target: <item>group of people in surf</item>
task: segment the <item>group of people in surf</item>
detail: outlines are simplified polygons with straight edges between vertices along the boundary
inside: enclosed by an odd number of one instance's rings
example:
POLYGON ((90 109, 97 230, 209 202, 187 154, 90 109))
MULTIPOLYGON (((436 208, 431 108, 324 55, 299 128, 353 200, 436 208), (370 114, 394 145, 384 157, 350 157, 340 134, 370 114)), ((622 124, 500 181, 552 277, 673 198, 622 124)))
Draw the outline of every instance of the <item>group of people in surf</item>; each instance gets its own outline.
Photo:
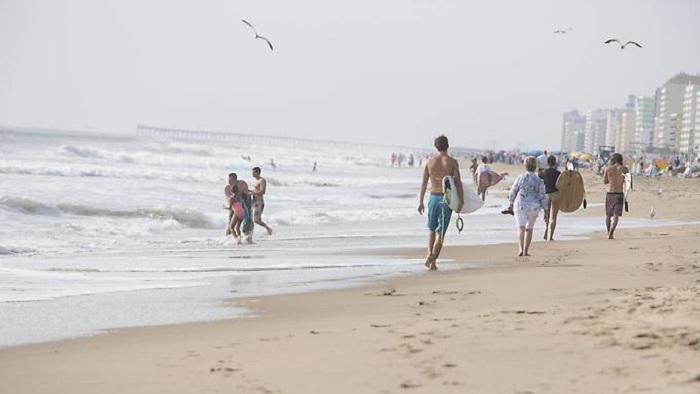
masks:
POLYGON ((244 241, 251 244, 253 243, 253 232, 254 224, 258 224, 267 230, 268 235, 272 235, 272 228, 262 221, 262 214, 265 206, 264 197, 266 190, 267 183, 266 179, 261 176, 261 167, 254 167, 252 170, 252 177, 254 178, 253 189, 249 189, 247 182, 238 178, 237 173, 229 173, 227 183, 224 188, 224 193, 225 197, 224 208, 229 210, 229 218, 226 230, 226 236, 232 235, 236 244, 240 244, 244 241))
MULTIPOLYGON (((530 156, 524 159, 525 171, 516 178, 508 193, 509 207, 501 213, 514 215, 516 221, 518 240, 518 256, 529 256, 529 250, 532 239, 534 226, 540 210, 544 211, 545 232, 544 239, 553 241, 559 207, 559 193, 556 184, 561 173, 556 167, 557 160, 555 156, 549 155, 545 152, 537 158, 530 156)), ((442 249, 445 234, 451 218, 452 209, 443 198, 444 193, 442 180, 446 176, 453 176, 460 204, 453 210, 460 213, 464 200, 464 195, 458 161, 448 155, 449 142, 447 136, 441 135, 433 141, 438 153, 429 159, 424 168, 419 198, 418 214, 427 213, 428 229, 428 255, 425 261, 426 269, 437 270, 437 260, 442 249), (427 210, 423 201, 430 185, 427 210)), ((626 173, 630 172, 623 164, 622 154, 614 153, 603 174, 603 181, 608 187, 605 204, 606 224, 609 239, 614 239, 614 235, 624 204, 623 192, 626 173)), ((478 165, 471 171, 478 186, 478 165)), ((486 165, 486 158, 482 158, 483 164, 486 165)))

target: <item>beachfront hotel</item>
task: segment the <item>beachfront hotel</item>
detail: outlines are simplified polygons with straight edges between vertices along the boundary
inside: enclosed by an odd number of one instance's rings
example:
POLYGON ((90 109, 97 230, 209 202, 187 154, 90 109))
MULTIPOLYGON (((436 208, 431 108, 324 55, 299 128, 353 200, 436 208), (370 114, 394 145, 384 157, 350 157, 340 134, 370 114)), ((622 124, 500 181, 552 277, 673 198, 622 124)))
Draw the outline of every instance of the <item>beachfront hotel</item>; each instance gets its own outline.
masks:
POLYGON ((697 157, 700 152, 700 90, 696 95, 695 121, 694 129, 689 132, 693 135, 692 150, 689 155, 693 158, 697 157))
POLYGON ((604 145, 605 139, 608 114, 608 110, 587 110, 585 118, 585 132, 584 151, 588 153, 593 153, 597 152, 600 145, 604 145))
POLYGON ((669 153, 696 157, 700 152, 700 75, 693 76, 685 73, 678 73, 658 88, 653 96, 629 96, 625 109, 606 109, 588 110, 582 118, 576 109, 562 114, 561 145, 563 151, 582 151, 588 153, 596 153, 602 145, 615 146, 617 151, 621 152, 639 154, 652 149, 669 153))
POLYGON ((652 147, 653 143, 656 108, 656 98, 651 96, 637 96, 635 100, 635 129, 634 142, 637 154, 652 147))
POLYGON ((684 73, 680 73, 668 80, 657 92, 658 105, 656 115, 653 144, 655 148, 677 151, 680 149, 680 138, 682 119, 684 115, 684 104, 686 93, 686 89, 688 85, 700 85, 700 76, 694 76, 684 73))
POLYGON ((582 151, 584 143, 585 122, 585 118, 581 116, 577 110, 572 110, 563 114, 561 133, 561 146, 563 151, 569 152, 582 151))
POLYGON ((697 108, 700 95, 700 85, 689 82, 685 90, 683 109, 683 115, 681 121, 681 126, 679 142, 679 153, 687 155, 693 153, 696 141, 695 137, 698 114, 697 108))
POLYGON ((625 109, 622 113, 617 129, 617 137, 614 145, 617 151, 625 153, 636 153, 635 137, 636 119, 636 112, 632 109, 625 109))

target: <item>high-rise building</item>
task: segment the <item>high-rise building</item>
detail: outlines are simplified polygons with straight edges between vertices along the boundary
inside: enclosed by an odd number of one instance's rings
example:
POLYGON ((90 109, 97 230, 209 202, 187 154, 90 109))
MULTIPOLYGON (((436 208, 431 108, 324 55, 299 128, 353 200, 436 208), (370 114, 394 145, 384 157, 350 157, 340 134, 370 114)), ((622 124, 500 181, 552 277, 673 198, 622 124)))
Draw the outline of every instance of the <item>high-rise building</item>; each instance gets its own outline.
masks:
POLYGON ((587 110, 585 118, 584 144, 583 151, 590 153, 594 153, 598 152, 600 146, 604 145, 605 139, 608 110, 587 110))
POLYGON ((669 138, 666 146, 670 151, 674 152, 678 152, 680 148, 680 137, 683 119, 683 113, 674 113, 669 116, 668 122, 669 138))
POLYGON ((581 116, 577 110, 571 110, 573 111, 565 112, 562 116, 561 143, 561 150, 568 152, 580 151, 583 150, 583 135, 585 128, 585 119, 581 116))
POLYGON ((609 109, 605 110, 606 114, 605 125, 605 135, 601 145, 611 146, 615 146, 617 139, 617 131, 620 123, 621 115, 624 110, 616 109, 609 109))
POLYGON ((692 76, 685 73, 680 73, 667 81, 658 91, 658 104, 656 110, 656 119, 654 131, 653 147, 672 150, 678 150, 680 143, 680 137, 681 127, 677 124, 682 118, 686 88, 689 84, 694 85, 700 85, 700 76, 692 76))
POLYGON ((636 115, 636 97, 633 95, 628 95, 628 100, 624 109, 619 109, 619 121, 617 125, 614 146, 616 147, 616 151, 627 153, 627 154, 634 153, 635 141, 636 115))
POLYGON ((694 150, 695 142, 695 133, 698 115, 697 106, 698 96, 700 93, 700 85, 694 85, 690 83, 686 86, 682 114, 682 123, 680 132, 680 136, 678 140, 678 148, 679 152, 686 155, 692 153, 694 150))
POLYGON ((616 142, 616 151, 628 154, 636 153, 635 135, 636 133, 636 113, 632 110, 623 110, 618 126, 616 142))
POLYGON ((694 130, 690 132, 694 135, 693 139, 692 148, 689 154, 690 158, 694 161, 695 158, 700 155, 700 90, 696 95, 696 107, 695 112, 696 116, 694 130))
POLYGON ((636 121, 634 141, 634 150, 636 153, 640 153, 652 147, 653 145, 656 107, 656 101, 655 97, 647 96, 639 96, 635 98, 636 121))

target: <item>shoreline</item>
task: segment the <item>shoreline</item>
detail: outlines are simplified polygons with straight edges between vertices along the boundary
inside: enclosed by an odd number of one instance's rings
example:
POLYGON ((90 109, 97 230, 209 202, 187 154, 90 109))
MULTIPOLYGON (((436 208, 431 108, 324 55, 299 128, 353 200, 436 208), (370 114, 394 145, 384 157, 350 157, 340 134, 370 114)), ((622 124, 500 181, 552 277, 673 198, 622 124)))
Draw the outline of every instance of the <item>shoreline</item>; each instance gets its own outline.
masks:
MULTIPOLYGON (((183 318, 182 312, 175 312, 172 318, 165 318, 165 323, 142 318, 131 324, 119 319, 103 326, 86 325, 83 329, 76 326, 63 326, 65 334, 57 334, 52 331, 35 332, 34 339, 20 338, 19 342, 7 341, 0 343, 0 350, 17 347, 28 346, 90 338, 122 330, 162 327, 240 319, 258 315, 255 310, 236 306, 238 302, 245 303, 249 300, 270 297, 283 297, 295 294, 316 293, 349 289, 360 289, 396 279, 419 277, 425 273, 423 268, 424 250, 419 247, 372 247, 365 249, 338 251, 338 253, 356 259, 384 261, 397 270, 390 274, 385 267, 382 273, 362 272, 336 279, 328 278, 319 283, 296 288, 292 287, 256 294, 241 294, 236 297, 226 297, 224 288, 227 282, 226 278, 214 278, 206 288, 218 288, 222 296, 203 301, 210 306, 198 311, 190 318, 183 318), (396 266, 390 261, 401 261, 396 266), (48 336, 42 332, 52 332, 48 336)), ((200 286, 157 290, 143 290, 72 296, 42 301, 28 301, 32 309, 31 320, 38 320, 37 310, 53 316, 52 308, 68 311, 78 308, 101 315, 98 321, 105 322, 110 310, 96 310, 97 304, 111 305, 111 312, 122 316, 131 313, 137 313, 138 308, 124 309, 124 305, 142 298, 150 301, 141 307, 142 313, 158 313, 158 308, 172 308, 172 301, 179 296, 188 299, 200 291, 200 286)), ((442 272, 485 270, 512 266, 519 263, 506 254, 504 261, 497 263, 488 260, 494 257, 486 255, 478 261, 460 262, 461 250, 479 245, 489 245, 498 248, 512 246, 514 241, 501 240, 478 244, 458 242, 452 245, 447 244, 439 262, 442 272)), ((596 231, 565 235, 562 242, 584 241, 592 239, 596 231)), ((14 307, 8 310, 10 321, 21 318, 20 311, 26 309, 26 302, 16 302, 14 307)), ((692 225, 694 223, 665 222, 649 228, 692 225)), ((185 310, 192 310, 195 303, 189 302, 185 310)), ((536 238, 532 244, 541 243, 536 238)), ((12 339, 14 332, 7 332, 12 339)), ((58 327, 63 318, 53 327, 58 327)), ((81 316, 71 314, 75 319, 81 316)), ((629 229, 645 228, 636 226, 629 229)))

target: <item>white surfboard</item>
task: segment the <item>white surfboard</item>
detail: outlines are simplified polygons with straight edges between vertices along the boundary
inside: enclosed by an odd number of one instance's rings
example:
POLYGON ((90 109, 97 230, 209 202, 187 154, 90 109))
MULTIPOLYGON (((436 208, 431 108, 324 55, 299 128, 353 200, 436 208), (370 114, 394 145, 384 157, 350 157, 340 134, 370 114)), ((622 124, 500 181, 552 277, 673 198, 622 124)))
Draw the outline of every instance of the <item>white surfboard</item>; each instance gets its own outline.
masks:
POLYGON ((624 197, 624 201, 628 201, 627 200, 629 194, 632 190, 633 186, 632 175, 629 173, 625 173, 624 176, 624 184, 623 189, 624 197))
POLYGON ((625 212, 629 212, 629 208, 628 199, 629 194, 632 190, 633 186, 632 179, 633 179, 631 174, 629 173, 625 173, 624 176, 623 195, 624 193, 624 208, 625 212))
POLYGON ((447 203, 453 211, 464 214, 473 212, 479 209, 484 205, 484 201, 479 196, 473 188, 462 181, 463 190, 463 194, 465 201, 461 211, 457 212, 456 209, 460 201, 456 189, 454 178, 451 176, 445 176, 442 181, 443 189, 447 203))

